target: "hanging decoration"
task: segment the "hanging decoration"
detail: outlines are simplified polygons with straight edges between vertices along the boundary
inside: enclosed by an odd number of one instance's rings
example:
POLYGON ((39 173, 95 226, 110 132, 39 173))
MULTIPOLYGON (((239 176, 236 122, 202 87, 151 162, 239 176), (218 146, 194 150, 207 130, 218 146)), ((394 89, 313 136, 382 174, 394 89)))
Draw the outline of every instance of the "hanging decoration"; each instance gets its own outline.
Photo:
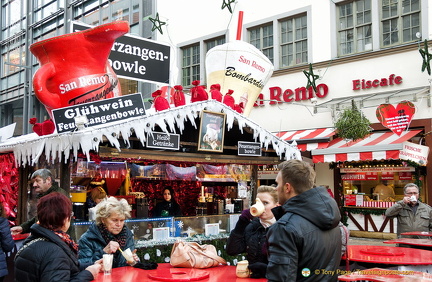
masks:
POLYGON ((3 205, 7 218, 13 219, 17 216, 15 210, 17 206, 18 202, 18 193, 19 187, 18 170, 15 164, 15 159, 13 153, 6 154, 1 154, 0 157, 0 201, 3 205))
POLYGON ((307 89, 312 86, 315 92, 317 92, 316 84, 316 80, 319 79, 319 75, 315 75, 313 71, 313 67, 312 64, 309 64, 309 72, 303 70, 303 72, 307 78, 307 85, 306 87, 307 89))
POLYGON ((431 75, 431 71, 430 62, 432 58, 432 54, 429 53, 427 39, 425 39, 424 42, 424 49, 419 49, 419 51, 421 55, 423 60, 422 67, 422 72, 426 71, 424 70, 426 69, 429 75, 431 75))
POLYGON ((394 133, 400 136, 403 131, 407 130, 412 119, 415 113, 415 108, 414 104, 409 101, 403 101, 395 107, 391 104, 382 104, 377 108, 376 112, 376 116, 382 125, 390 129, 394 133))
POLYGON ((231 5, 231 4, 235 2, 235 0, 223 0, 222 6, 221 9, 224 10, 222 9, 227 8, 232 15, 233 11, 231 5))
POLYGON ((346 109, 341 113, 340 113, 338 118, 335 124, 336 131, 339 136, 344 139, 355 141, 359 139, 362 139, 368 135, 371 131, 370 122, 357 107, 353 99, 352 101, 352 107, 346 109))
POLYGON ((166 25, 166 22, 160 21, 159 17, 159 13, 156 13, 156 18, 151 18, 150 16, 149 20, 153 23, 152 30, 153 31, 157 29, 161 34, 163 34, 162 27, 164 25, 166 25))

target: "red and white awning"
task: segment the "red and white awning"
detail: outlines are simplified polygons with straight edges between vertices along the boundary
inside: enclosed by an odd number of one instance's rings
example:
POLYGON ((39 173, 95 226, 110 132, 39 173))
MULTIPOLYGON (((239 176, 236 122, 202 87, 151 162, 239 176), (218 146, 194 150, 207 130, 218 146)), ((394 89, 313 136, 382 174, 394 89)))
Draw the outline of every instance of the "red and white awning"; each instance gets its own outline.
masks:
POLYGON ((334 128, 321 128, 317 129, 300 130, 292 131, 283 131, 274 134, 283 140, 288 141, 296 141, 298 149, 302 151, 308 151, 325 148, 328 146, 330 140, 329 138, 335 134, 334 128))
POLYGON ((325 162, 338 162, 351 161, 370 160, 393 159, 399 159, 400 152, 403 148, 403 142, 407 141, 418 134, 422 130, 413 130, 411 131, 404 131, 400 136, 391 132, 382 132, 372 133, 363 139, 354 142, 352 141, 348 142, 341 138, 337 138, 330 142, 327 148, 313 150, 312 153, 314 163, 325 162))

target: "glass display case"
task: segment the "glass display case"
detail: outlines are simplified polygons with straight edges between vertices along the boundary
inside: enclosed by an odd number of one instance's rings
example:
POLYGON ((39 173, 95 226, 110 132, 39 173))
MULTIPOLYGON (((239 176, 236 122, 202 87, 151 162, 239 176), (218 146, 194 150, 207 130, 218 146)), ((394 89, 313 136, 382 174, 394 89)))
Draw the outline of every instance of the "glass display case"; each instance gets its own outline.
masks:
MULTIPOLYGON (((235 256, 228 256, 225 250, 226 242, 229 236, 230 232, 235 226, 239 218, 239 214, 225 214, 221 215, 196 216, 186 217, 147 218, 143 219, 129 219, 124 222, 134 234, 135 246, 141 259, 159 262, 169 262, 170 253, 174 242, 179 239, 186 241, 198 242, 200 244, 211 244, 215 246, 220 256, 232 263, 245 259, 243 255, 235 256)), ((93 222, 86 221, 84 222, 74 222, 76 238, 80 238, 93 222)))

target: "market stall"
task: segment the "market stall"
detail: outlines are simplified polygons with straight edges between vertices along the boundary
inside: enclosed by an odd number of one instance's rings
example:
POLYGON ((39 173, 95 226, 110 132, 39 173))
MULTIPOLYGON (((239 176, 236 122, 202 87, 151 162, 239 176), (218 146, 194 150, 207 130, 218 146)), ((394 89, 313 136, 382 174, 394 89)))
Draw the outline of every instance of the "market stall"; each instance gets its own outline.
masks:
MULTIPOLYGON (((93 179, 97 176, 105 180, 104 188, 108 195, 127 198, 133 208, 135 217, 146 218, 151 216, 151 212, 163 187, 168 185, 173 187, 178 195, 177 199, 182 207, 184 216, 195 218, 202 216, 204 220, 180 220, 172 218, 165 223, 157 222, 157 227, 168 227, 169 237, 201 235, 206 234, 205 224, 218 224, 218 231, 210 231, 213 236, 226 237, 236 219, 232 215, 241 211, 248 203, 256 188, 258 166, 273 166, 287 159, 300 158, 300 154, 296 146, 280 139, 247 118, 221 103, 209 100, 154 113, 95 126, 88 126, 78 130, 41 136, 30 134, 9 139, 0 144, 0 153, 5 154, 13 153, 20 172, 26 175, 31 171, 42 166, 52 168, 64 188, 72 193, 79 193, 93 179), (215 147, 203 145, 206 125, 204 118, 212 119, 208 115, 223 117, 223 123, 219 123, 224 138, 219 140, 215 147), (209 215, 218 215, 224 218, 209 222, 209 215), (174 230, 175 221, 180 229, 174 230)), ((26 209, 27 183, 20 183, 19 197, 22 201, 18 208, 18 222, 25 220, 26 209)), ((137 239, 144 238, 148 229, 147 221, 135 222, 133 227, 137 239)), ((77 232, 83 232, 79 225, 86 226, 85 222, 77 218, 77 232)))
MULTIPOLYGON (((420 187, 426 187, 425 180, 425 167, 429 151, 428 147, 410 142, 417 139, 422 134, 422 130, 407 130, 397 134, 390 132, 374 132, 362 139, 349 142, 340 138, 333 139, 325 149, 317 149, 312 151, 314 163, 329 162, 330 168, 334 169, 335 180, 335 187, 338 187, 338 200, 344 215, 344 221, 348 224, 350 231, 360 231, 390 233, 396 233, 396 221, 385 217, 385 210, 404 197, 403 188, 407 183, 415 183, 420 187)), ((427 199, 427 189, 420 189, 422 199, 427 199)))

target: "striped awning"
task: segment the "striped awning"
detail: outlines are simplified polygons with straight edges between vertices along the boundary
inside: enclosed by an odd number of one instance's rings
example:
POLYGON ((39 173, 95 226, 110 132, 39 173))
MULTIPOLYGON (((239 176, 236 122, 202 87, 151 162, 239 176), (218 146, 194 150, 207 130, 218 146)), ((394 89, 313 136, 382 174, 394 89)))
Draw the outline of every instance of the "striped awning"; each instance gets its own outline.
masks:
POLYGON ((420 130, 413 130, 411 131, 404 131, 400 136, 391 132, 380 132, 372 133, 363 139, 348 142, 341 138, 336 138, 329 143, 327 148, 314 150, 311 152, 314 163, 327 162, 338 162, 351 161, 370 160, 393 159, 399 159, 400 150, 403 148, 403 142, 407 141, 422 131, 420 130))
POLYGON ((310 151, 316 149, 321 149, 327 147, 331 137, 335 134, 334 128, 319 128, 317 129, 298 130, 292 131, 282 131, 274 134, 278 137, 286 141, 296 141, 298 149, 302 151, 310 151))

